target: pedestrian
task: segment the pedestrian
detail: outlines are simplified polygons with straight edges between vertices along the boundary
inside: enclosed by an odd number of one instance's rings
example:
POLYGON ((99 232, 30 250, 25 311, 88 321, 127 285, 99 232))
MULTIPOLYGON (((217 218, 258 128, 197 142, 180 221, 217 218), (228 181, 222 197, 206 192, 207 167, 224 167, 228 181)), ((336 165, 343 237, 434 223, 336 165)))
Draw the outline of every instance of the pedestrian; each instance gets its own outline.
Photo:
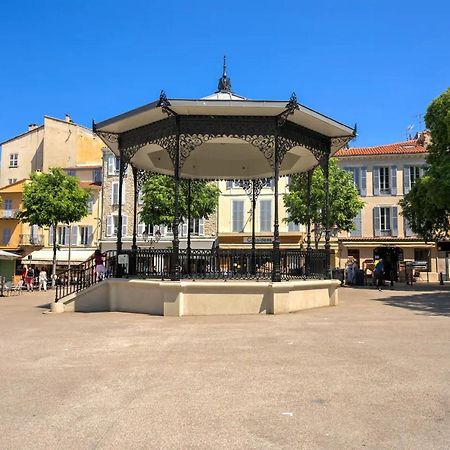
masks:
POLYGON ((384 263, 382 258, 380 258, 380 260, 375 264, 374 273, 375 285, 377 286, 379 291, 381 291, 381 286, 383 282, 384 267, 384 263))
POLYGON ((44 291, 47 291, 47 273, 44 267, 43 266, 39 272, 39 290, 40 292, 43 288, 44 291))
POLYGON ((354 261, 353 257, 349 257, 349 258, 346 264, 346 270, 345 268, 346 276, 346 280, 348 285, 350 285, 354 284, 354 280, 356 273, 356 265, 354 261))
POLYGON ((33 291, 34 275, 34 270, 32 266, 30 266, 27 271, 26 274, 26 283, 27 291, 33 291))
POLYGON ((106 270, 104 264, 103 259, 105 255, 98 249, 97 249, 94 254, 95 265, 96 279, 97 282, 102 280, 104 278, 106 270))

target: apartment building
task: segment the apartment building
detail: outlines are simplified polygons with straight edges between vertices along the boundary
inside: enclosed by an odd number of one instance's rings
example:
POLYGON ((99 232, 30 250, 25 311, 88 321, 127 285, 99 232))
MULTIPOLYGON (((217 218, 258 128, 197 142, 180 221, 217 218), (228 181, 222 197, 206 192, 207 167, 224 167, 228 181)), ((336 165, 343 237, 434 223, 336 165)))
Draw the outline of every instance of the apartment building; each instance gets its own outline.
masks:
POLYGON ((22 208, 23 189, 32 172, 46 172, 53 167, 60 167, 66 170, 69 175, 79 178, 81 186, 89 189, 91 194, 88 205, 89 215, 79 223, 69 226, 59 226, 56 231, 58 244, 60 248, 57 257, 59 267, 69 264, 69 248, 71 263, 81 262, 91 255, 98 244, 100 230, 102 163, 102 153, 103 143, 88 129, 74 123, 69 116, 62 120, 45 116, 43 125, 38 126, 33 124, 28 127, 28 131, 1 143, 0 192, 2 199, 2 213, 0 219, 0 228, 1 248, 11 250, 23 256, 22 262, 29 264, 44 265, 51 264, 52 256, 53 229, 32 227, 19 221, 17 215, 22 208))
POLYGON ((353 256, 362 267, 364 262, 380 257, 391 259, 402 266, 406 262, 426 263, 430 272, 419 272, 419 278, 437 281, 439 272, 445 272, 445 262, 438 253, 434 243, 427 243, 414 234, 402 214, 398 203, 411 188, 416 180, 423 175, 426 163, 428 134, 422 133, 415 139, 402 142, 371 147, 342 149, 335 154, 339 167, 352 173, 354 181, 365 204, 361 212, 354 221, 355 230, 338 234, 337 265, 343 268, 348 257, 353 256))
MULTIPOLYGON (((108 149, 104 149, 103 156, 103 165, 102 196, 101 247, 103 251, 112 249, 116 249, 117 239, 119 192, 119 176, 120 160, 108 149)), ((146 226, 139 218, 139 211, 143 203, 142 194, 139 192, 138 203, 138 223, 136 224, 137 240, 138 247, 145 248, 151 247, 158 248, 172 248, 173 233, 170 226, 155 224, 146 226)), ((122 195, 122 240, 124 249, 131 248, 133 237, 134 215, 134 183, 132 169, 128 167, 124 181, 122 195)), ((212 215, 207 219, 203 218, 192 220, 191 229, 191 249, 209 249, 214 245, 217 235, 217 213, 212 215)), ((187 220, 183 219, 180 228, 180 248, 186 248, 188 231, 187 226, 187 220)))
MULTIPOLYGON (((222 181, 218 183, 221 191, 218 212, 218 230, 219 244, 221 248, 251 248, 252 236, 252 202, 239 181, 222 181)), ((267 179, 256 201, 255 218, 255 240, 258 248, 272 248, 274 217, 274 179, 267 179)), ((304 226, 286 222, 286 213, 282 196, 288 189, 289 177, 280 177, 279 182, 279 206, 280 242, 281 248, 300 248, 304 234, 304 226)))

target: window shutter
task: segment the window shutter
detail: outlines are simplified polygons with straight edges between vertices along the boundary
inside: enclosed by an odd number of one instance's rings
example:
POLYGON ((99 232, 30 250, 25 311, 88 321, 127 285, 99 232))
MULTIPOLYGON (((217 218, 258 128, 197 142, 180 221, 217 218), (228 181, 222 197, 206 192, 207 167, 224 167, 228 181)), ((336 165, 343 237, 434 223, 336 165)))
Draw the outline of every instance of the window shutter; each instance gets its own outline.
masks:
POLYGON ((115 156, 113 155, 109 155, 108 160, 108 175, 115 175, 115 156))
POLYGON ((111 195, 111 205, 116 205, 118 202, 118 183, 114 182, 113 184, 112 182, 111 195))
POLYGON ((367 171, 366 167, 362 167, 361 169, 360 188, 360 195, 362 196, 366 196, 367 194, 367 171))
POLYGON ((114 223, 112 215, 108 215, 107 217, 107 221, 106 236, 112 236, 113 234, 114 223))
POLYGON ((128 217, 124 215, 123 217, 122 215, 122 236, 127 236, 127 225, 128 217))
POLYGON ((69 245, 70 239, 70 226, 65 226, 64 240, 64 244, 62 244, 66 246, 69 245))
POLYGON ((227 180, 226 183, 226 189, 228 190, 232 188, 232 182, 231 180, 227 180))
POLYGON ((362 222, 361 212, 359 212, 357 216, 353 219, 354 228, 350 233, 352 237, 355 236, 362 236, 362 229, 361 224, 362 226, 361 220, 362 222))
POLYGON ((203 217, 199 219, 199 234, 200 236, 204 236, 205 232, 205 220, 203 217))
POLYGON ((379 167, 373 167, 373 195, 375 196, 379 196, 380 194, 380 180, 379 167))
POLYGON ((397 195, 397 166, 391 166, 390 170, 391 180, 391 194, 393 195, 397 195))
POLYGON ((49 246, 53 246, 54 233, 54 229, 53 226, 50 226, 49 231, 49 246))
POLYGON ((398 208, 396 207, 392 207, 391 210, 391 235, 395 237, 398 236, 398 208))
MULTIPOLYGON (((188 233, 188 225, 187 218, 183 223, 181 233, 182 237, 187 237, 188 233)), ((192 218, 191 220, 191 226, 192 224, 192 218)))
POLYGON ((125 183, 123 183, 122 190, 122 205, 125 205, 126 195, 125 183))
POLYGON ((414 235, 414 234, 411 228, 409 223, 405 217, 404 222, 404 233, 405 237, 409 237, 414 235))
POLYGON ((406 164, 403 169, 403 190, 405 196, 410 190, 410 166, 406 166, 406 164))
POLYGON ((38 225, 32 225, 31 229, 31 233, 32 243, 36 243, 36 241, 38 237, 38 229, 39 229, 38 225))
POLYGON ((354 183, 360 193, 361 188, 360 181, 360 173, 361 169, 359 168, 353 168, 353 175, 354 183))
POLYGON ((381 236, 380 225, 380 207, 375 207, 373 210, 374 230, 374 236, 381 236))
POLYGON ((88 238, 87 243, 88 245, 92 245, 93 239, 93 226, 91 225, 90 224, 87 228, 88 238))
POLYGON ((138 223, 137 232, 138 236, 143 236, 145 229, 145 225, 146 227, 145 223, 141 222, 142 223, 138 223))
POLYGON ((77 225, 73 225, 71 228, 71 244, 72 246, 76 246, 78 241, 78 227, 77 225))

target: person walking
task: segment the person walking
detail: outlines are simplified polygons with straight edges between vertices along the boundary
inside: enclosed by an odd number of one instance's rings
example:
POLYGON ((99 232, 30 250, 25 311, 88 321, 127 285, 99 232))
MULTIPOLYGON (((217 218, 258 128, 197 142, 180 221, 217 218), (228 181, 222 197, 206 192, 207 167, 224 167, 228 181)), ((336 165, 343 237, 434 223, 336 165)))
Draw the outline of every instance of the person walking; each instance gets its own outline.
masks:
POLYGON ((26 274, 26 283, 27 291, 33 291, 34 275, 34 270, 32 266, 30 266, 27 271, 26 274))
POLYGON ((44 267, 43 266, 39 272, 39 291, 43 290, 46 291, 47 291, 47 273, 44 267))
POLYGON ((96 281, 100 281, 104 278, 106 270, 104 264, 103 259, 105 255, 98 249, 97 249, 94 254, 95 265, 96 281))
POLYGON ((383 281, 382 276, 383 278, 384 268, 384 263, 382 258, 380 258, 380 259, 376 264, 374 270, 375 285, 376 285, 379 291, 381 291, 381 286, 383 281))

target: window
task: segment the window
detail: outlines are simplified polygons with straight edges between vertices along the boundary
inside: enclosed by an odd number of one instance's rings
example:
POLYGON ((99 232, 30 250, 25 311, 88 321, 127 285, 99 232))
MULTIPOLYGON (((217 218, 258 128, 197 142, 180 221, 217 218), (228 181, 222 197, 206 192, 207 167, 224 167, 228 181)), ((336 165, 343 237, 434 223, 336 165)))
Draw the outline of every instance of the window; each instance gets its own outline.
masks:
POLYGON ((260 210, 260 231, 271 231, 272 222, 271 215, 272 209, 271 204, 272 206, 272 201, 270 200, 262 200, 259 202, 260 210))
POLYGON ((17 180, 17 178, 9 178, 8 180, 8 184, 12 184, 16 182, 17 180))
POLYGON ((359 194, 362 196, 366 196, 366 171, 367 173, 366 167, 345 167, 344 170, 351 173, 353 178, 354 183, 357 189, 359 194))
POLYGON ((4 245, 8 245, 11 237, 12 232, 10 228, 5 228, 3 229, 2 240, 2 244, 4 245))
POLYGON ((411 167, 409 168, 410 174, 410 187, 411 187, 415 184, 416 180, 420 178, 420 168, 418 167, 411 167))
POLYGON ((12 218, 14 215, 13 207, 13 203, 11 199, 5 199, 4 202, 4 206, 3 217, 8 218, 12 218))
POLYGON ((108 160, 108 175, 119 175, 120 169, 120 158, 115 156, 116 155, 109 155, 108 160))
POLYGON ((398 236, 398 208, 395 206, 382 206, 380 207, 374 207, 374 236, 398 236))
POLYGON ((382 232, 386 232, 391 230, 391 208, 387 207, 381 207, 380 210, 380 229, 382 232))
POLYGON ((12 201, 11 199, 7 199, 5 200, 4 201, 4 209, 7 210, 12 210, 12 201))
POLYGON ((423 176, 424 171, 424 167, 416 166, 404 166, 403 172, 404 182, 404 194, 407 194, 418 179, 422 176, 423 176))
POLYGON ((300 225, 295 223, 296 222, 289 222, 288 225, 288 232, 298 232, 300 229, 300 225))
MULTIPOLYGON (((116 215, 110 215, 108 216, 107 217, 107 221, 106 236, 110 237, 111 236, 115 236, 117 235, 118 223, 118 216, 116 215)), ((127 221, 127 216, 123 215, 122 218, 122 236, 127 236, 128 232, 127 221)))
POLYGON ((93 183, 101 183, 102 181, 102 173, 101 169, 94 169, 92 173, 92 179, 93 183))
MULTIPOLYGON (((112 183, 111 194, 111 205, 118 205, 119 201, 119 182, 114 182, 112 183)), ((122 203, 124 206, 125 202, 125 185, 123 185, 122 188, 122 203)))
POLYGON ((362 219, 361 212, 359 212, 357 216, 353 219, 353 228, 350 232, 350 236, 353 237, 358 237, 362 236, 362 219))
POLYGON ((94 201, 92 193, 89 196, 87 203, 87 206, 88 214, 92 214, 93 210, 93 205, 94 201))
MULTIPOLYGON (((190 224, 191 228, 190 232, 192 237, 193 236, 203 236, 204 234, 204 218, 199 218, 195 219, 191 219, 191 223, 190 224)), ((183 223, 181 235, 185 238, 188 234, 188 229, 187 231, 188 223, 187 218, 183 218, 183 223)))
POLYGON ((70 176, 75 177, 76 175, 76 171, 73 169, 67 169, 66 172, 68 176, 70 176))
POLYGON ((64 226, 65 227, 58 227, 57 230, 57 244, 62 245, 68 245, 69 239, 69 231, 68 227, 64 226))
POLYGON ((244 201, 242 200, 233 200, 232 203, 232 232, 243 232, 244 224, 244 201))
POLYGON ((373 167, 373 195, 377 196, 380 195, 397 195, 397 166, 391 166, 389 167, 373 167))
POLYGON ((81 226, 79 227, 80 235, 80 245, 90 245, 92 244, 93 236, 93 231, 92 233, 93 227, 91 226, 81 226))
POLYGON ((381 167, 379 170, 380 184, 379 182, 380 189, 380 193, 382 194, 386 194, 390 193, 390 185, 389 168, 387 167, 381 167))
POLYGON ((138 204, 141 205, 143 204, 143 194, 142 190, 139 190, 138 195, 138 204))
POLYGON ((17 153, 13 153, 9 155, 9 167, 12 168, 17 168, 18 166, 18 155, 17 153))

